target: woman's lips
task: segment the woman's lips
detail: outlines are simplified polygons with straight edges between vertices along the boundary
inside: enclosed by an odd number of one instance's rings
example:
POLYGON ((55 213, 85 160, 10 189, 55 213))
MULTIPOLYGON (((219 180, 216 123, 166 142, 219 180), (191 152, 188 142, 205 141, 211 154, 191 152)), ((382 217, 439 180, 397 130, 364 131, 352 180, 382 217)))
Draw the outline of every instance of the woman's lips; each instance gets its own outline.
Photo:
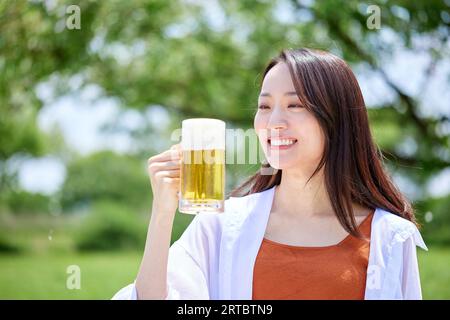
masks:
POLYGON ((285 150, 289 149, 295 145, 297 145, 296 144, 298 140, 294 138, 279 138, 273 139, 269 138, 268 141, 269 148, 275 150, 285 150))

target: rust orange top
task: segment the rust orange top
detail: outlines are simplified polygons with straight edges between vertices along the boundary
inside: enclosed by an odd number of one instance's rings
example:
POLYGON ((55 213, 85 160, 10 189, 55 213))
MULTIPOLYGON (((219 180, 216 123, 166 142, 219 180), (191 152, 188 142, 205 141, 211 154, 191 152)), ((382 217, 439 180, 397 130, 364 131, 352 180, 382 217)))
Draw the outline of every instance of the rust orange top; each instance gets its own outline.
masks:
MULTIPOLYGON (((370 241, 348 235, 345 239, 335 245, 320 247, 304 247, 282 244, 264 238, 261 245, 254 265, 253 282, 253 299, 257 300, 264 299, 272 299, 276 300, 283 299, 364 299, 366 277, 369 255, 370 241)), ((361 222, 358 228, 363 235, 370 239, 371 223, 374 213, 373 211, 361 222)))

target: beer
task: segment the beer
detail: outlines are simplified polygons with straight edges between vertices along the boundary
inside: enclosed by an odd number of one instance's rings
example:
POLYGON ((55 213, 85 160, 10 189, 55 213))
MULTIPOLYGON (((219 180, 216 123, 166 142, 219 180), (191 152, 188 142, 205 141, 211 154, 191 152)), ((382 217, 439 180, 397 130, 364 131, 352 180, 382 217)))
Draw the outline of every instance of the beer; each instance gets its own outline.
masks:
POLYGON ((182 151, 180 177, 180 194, 179 211, 184 213, 195 214, 202 212, 223 212, 224 208, 225 180, 225 122, 214 119, 201 119, 185 119, 182 124, 182 140, 181 145, 182 151))

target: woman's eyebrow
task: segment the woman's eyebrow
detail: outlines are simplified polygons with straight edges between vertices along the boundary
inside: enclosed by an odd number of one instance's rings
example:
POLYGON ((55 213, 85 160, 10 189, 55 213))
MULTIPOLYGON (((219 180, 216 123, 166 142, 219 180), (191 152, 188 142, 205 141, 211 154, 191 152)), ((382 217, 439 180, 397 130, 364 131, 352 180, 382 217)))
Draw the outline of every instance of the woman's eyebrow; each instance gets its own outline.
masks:
MULTIPOLYGON (((297 96, 297 93, 294 91, 289 91, 291 92, 287 92, 283 95, 286 96, 293 96, 291 95, 297 96)), ((261 92, 259 96, 262 97, 271 97, 271 94, 266 92, 261 92)))

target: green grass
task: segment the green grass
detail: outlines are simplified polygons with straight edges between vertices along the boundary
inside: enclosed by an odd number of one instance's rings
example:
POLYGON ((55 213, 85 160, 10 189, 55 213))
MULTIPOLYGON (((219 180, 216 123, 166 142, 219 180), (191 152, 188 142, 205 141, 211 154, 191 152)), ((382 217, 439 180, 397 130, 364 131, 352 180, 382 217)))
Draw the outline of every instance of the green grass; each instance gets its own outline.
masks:
MULTIPOLYGON (((82 253, 76 251, 74 239, 81 226, 79 217, 73 216, 63 216, 57 217, 45 216, 33 217, 35 216, 5 217, 0 216, 0 234, 7 242, 20 250, 18 254, 0 252, 0 299, 109 299, 121 288, 134 281, 137 274, 142 255, 142 250, 103 252, 82 253), (76 265, 80 267, 81 273, 81 289, 67 290, 66 282, 69 275, 66 268, 71 265, 76 265)), ((178 214, 175 219, 172 235, 172 242, 176 240, 193 217, 189 215, 178 214)), ((2 242, 0 237, 0 248, 2 242)))
MULTIPOLYGON (((76 219, 72 221, 66 217, 57 218, 53 217, 39 217, 35 219, 24 217, 8 221, 2 220, 0 224, 0 235, 22 250, 16 254, 0 253, 0 299, 109 299, 121 288, 130 283, 135 279, 141 259, 142 251, 138 250, 131 252, 126 251, 87 253, 76 252, 74 244, 74 237, 80 225, 76 219), (81 270, 81 289, 69 290, 66 286, 67 279, 70 275, 66 272, 69 265, 78 265, 81 270)), ((424 299, 450 299, 450 247, 430 246, 429 252, 418 249, 421 280, 424 299)), ((172 236, 172 241, 178 237, 193 217, 185 215, 177 215, 172 236)))
MULTIPOLYGON (((58 253, 58 250, 45 253, 37 254, 30 253, 13 255, 9 254, 0 254, 0 299, 110 299, 119 289, 133 281, 137 273, 141 257, 141 252, 94 253, 90 254, 70 253, 58 253), (66 272, 68 265, 78 265, 81 270, 81 289, 70 290, 66 288, 66 281, 68 276, 66 272)), ((419 251, 419 261, 424 299, 450 299, 450 248, 431 247, 429 252, 419 251)))
POLYGON ((423 299, 450 299, 450 248, 438 247, 433 247, 429 246, 429 250, 428 253, 418 248, 419 271, 420 271, 423 299))
POLYGON ((36 255, 31 254, 21 255, 0 255, 0 299, 109 299, 122 287, 132 282, 137 273, 142 253, 128 253, 67 254, 57 255, 42 254, 36 255), (69 290, 66 286, 66 282, 69 276, 66 268, 71 265, 78 265, 81 271, 81 288, 69 290))

